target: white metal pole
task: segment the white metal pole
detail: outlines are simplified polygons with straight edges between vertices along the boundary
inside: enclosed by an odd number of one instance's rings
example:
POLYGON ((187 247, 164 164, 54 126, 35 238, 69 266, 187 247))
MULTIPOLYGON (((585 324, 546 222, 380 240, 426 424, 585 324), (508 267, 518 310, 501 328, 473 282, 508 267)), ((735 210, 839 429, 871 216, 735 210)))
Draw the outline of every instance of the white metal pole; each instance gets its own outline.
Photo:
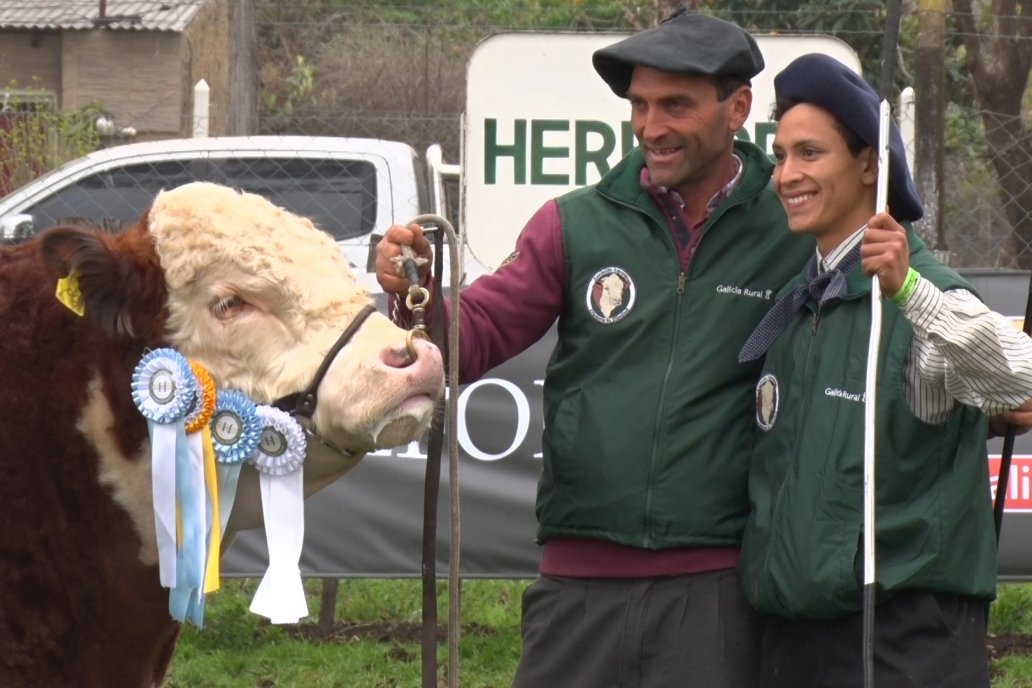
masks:
POLYGON ((207 138, 209 129, 210 89, 205 80, 201 79, 194 87, 194 101, 192 135, 195 138, 207 138))
MULTIPOLYGON (((875 538, 876 484, 875 480, 876 412, 876 390, 882 314, 881 294, 879 279, 876 273, 871 281, 871 322, 866 375, 866 386, 864 412, 864 429, 863 524, 864 576, 863 599, 863 634, 864 688, 874 688, 874 619, 876 572, 875 538)), ((886 210, 889 172, 889 151, 891 110, 887 100, 881 100, 878 153, 878 178, 875 210, 879 212, 886 210)))

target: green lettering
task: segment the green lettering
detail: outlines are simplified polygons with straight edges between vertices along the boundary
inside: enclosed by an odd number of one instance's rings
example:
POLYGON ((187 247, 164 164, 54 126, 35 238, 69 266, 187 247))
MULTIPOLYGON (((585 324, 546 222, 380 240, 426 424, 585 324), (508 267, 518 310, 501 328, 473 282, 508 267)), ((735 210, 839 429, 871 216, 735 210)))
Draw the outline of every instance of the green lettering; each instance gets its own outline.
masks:
POLYGON ((499 144, 497 138, 497 120, 492 118, 484 121, 485 142, 484 149, 485 184, 495 184, 497 177, 497 159, 501 157, 511 157, 513 161, 513 178, 515 184, 526 184, 526 161, 527 133, 526 120, 519 119, 514 121, 514 143, 510 145, 499 144))
POLYGON ((531 185, 544 184, 569 185, 569 175, 561 174, 545 174, 543 169, 545 158, 569 158, 570 152, 569 147, 545 147, 544 142, 544 136, 546 132, 553 131, 564 132, 569 131, 569 122, 565 120, 532 120, 531 125, 531 185))
POLYGON ((623 121, 621 125, 622 146, 621 148, 623 156, 626 156, 629 152, 635 148, 637 144, 632 126, 629 121, 623 121))
POLYGON ((587 166, 593 163, 600 177, 610 170, 608 159, 615 149, 615 133, 605 122, 577 120, 575 124, 575 160, 576 164, 575 177, 575 184, 579 186, 587 184, 587 166), (588 138, 590 134, 598 134, 602 140, 601 146, 594 150, 588 150, 588 138))

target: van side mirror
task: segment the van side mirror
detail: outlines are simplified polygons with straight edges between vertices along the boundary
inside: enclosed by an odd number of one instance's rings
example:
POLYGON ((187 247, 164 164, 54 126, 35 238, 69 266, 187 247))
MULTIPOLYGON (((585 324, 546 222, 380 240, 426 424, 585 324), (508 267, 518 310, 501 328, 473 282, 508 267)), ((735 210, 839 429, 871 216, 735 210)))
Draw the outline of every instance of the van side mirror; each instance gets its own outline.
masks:
POLYGON ((33 235, 35 228, 33 216, 28 214, 13 214, 0 217, 0 242, 5 243, 17 243, 26 239, 33 235))

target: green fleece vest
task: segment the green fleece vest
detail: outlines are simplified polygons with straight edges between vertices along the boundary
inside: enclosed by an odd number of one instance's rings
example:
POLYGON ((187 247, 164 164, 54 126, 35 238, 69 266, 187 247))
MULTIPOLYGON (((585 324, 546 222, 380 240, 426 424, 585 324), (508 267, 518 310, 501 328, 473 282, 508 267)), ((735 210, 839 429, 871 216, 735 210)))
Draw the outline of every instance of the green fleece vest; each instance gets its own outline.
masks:
POLYGON ((738 364, 736 353, 783 286, 813 251, 812 240, 788 233, 782 208, 768 186, 772 165, 766 156, 752 144, 736 144, 745 166, 739 186, 709 217, 688 270, 682 273, 671 233, 658 205, 638 181, 644 159, 636 150, 594 186, 571 192, 558 200, 566 262, 566 304, 558 322, 558 340, 547 368, 544 398, 543 468, 537 503, 540 542, 556 536, 601 539, 644 548, 738 545, 747 514, 746 481, 753 390, 759 366, 738 364))
MULTIPOLYGON (((870 283, 856 266, 849 276, 849 296, 815 314, 811 304, 768 351, 763 375, 756 389, 758 437, 750 469, 749 491, 753 508, 744 538, 740 571, 747 598, 762 611, 790 618, 829 619, 860 611, 862 601, 862 563, 864 416, 867 353, 870 327, 870 283)), ((979 410, 958 404, 943 424, 927 424, 912 414, 904 396, 903 366, 913 338, 912 328, 892 301, 884 300, 876 396, 876 591, 879 602, 898 590, 915 589, 989 598, 995 594, 995 540, 989 493, 986 445, 987 419, 979 410)), ((911 265, 942 290, 972 286, 935 260, 911 231, 911 265)))

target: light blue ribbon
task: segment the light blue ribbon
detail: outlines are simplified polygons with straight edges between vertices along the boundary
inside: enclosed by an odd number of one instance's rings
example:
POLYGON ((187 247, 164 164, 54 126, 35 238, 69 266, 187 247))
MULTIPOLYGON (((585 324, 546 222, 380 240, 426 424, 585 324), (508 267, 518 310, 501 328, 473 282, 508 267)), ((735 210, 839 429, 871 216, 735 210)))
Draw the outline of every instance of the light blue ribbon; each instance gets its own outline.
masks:
POLYGON ((261 440, 263 425, 253 401, 238 390, 227 389, 217 392, 215 409, 210 424, 213 448, 216 458, 221 528, 224 534, 235 499, 241 466, 256 450, 261 440))
POLYGON ((177 431, 176 456, 176 494, 182 530, 182 541, 177 549, 176 570, 176 586, 170 591, 169 608, 172 617, 182 622, 187 616, 196 626, 201 627, 203 620, 203 580, 206 557, 206 531, 204 517, 205 511, 202 455, 189 451, 186 440, 185 425, 181 424, 177 431))

